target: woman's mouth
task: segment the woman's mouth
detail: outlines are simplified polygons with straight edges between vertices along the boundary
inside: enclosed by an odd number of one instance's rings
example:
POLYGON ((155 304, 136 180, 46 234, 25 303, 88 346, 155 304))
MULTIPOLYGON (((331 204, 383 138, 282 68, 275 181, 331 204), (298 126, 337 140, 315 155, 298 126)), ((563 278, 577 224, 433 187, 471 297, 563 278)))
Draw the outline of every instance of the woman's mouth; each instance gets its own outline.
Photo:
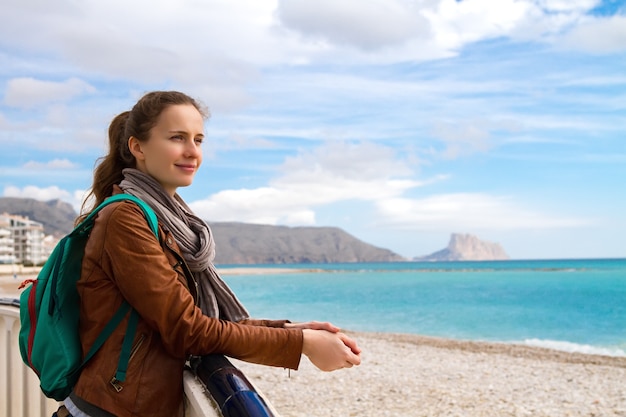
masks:
POLYGON ((191 173, 195 172, 196 168, 196 165, 192 164, 176 164, 175 166, 180 169, 186 172, 191 173))

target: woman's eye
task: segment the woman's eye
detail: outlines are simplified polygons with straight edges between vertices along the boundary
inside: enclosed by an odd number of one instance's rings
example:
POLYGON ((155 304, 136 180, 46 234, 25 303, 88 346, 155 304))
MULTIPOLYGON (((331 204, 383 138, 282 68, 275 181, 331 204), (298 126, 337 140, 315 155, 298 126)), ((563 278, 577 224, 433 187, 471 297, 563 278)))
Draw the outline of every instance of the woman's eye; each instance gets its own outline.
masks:
POLYGON ((203 142, 203 138, 195 138, 195 143, 199 145, 201 145, 203 142))
POLYGON ((173 140, 178 140, 176 141, 184 140, 184 137, 181 135, 175 135, 170 138, 173 140))

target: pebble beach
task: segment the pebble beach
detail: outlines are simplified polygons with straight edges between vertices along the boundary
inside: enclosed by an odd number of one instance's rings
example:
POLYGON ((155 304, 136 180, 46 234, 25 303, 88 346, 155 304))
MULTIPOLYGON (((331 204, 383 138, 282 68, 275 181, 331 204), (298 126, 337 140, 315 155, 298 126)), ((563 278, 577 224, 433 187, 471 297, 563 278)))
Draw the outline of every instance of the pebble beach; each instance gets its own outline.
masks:
POLYGON ((461 417, 512 416, 556 417, 561 416, 626 416, 626 357, 616 357, 570 353, 540 348, 506 344, 460 341, 402 334, 346 332, 356 339, 363 350, 361 366, 327 373, 318 370, 304 357, 298 371, 270 368, 237 361, 233 362, 270 401, 282 417, 363 416, 457 416, 461 417))

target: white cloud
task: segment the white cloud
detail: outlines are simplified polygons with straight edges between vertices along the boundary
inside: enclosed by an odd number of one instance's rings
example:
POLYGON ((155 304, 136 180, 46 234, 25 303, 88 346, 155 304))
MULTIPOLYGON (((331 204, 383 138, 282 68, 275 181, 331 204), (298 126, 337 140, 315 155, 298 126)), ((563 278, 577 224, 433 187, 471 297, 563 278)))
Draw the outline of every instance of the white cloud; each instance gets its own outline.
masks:
POLYGON ((442 48, 457 51, 469 43, 501 37, 506 37, 516 40, 527 40, 560 44, 566 44, 575 49, 598 52, 624 50, 624 16, 614 16, 608 19, 590 17, 586 14, 601 2, 597 0, 501 0, 497 1, 485 0, 441 0, 432 8, 424 8, 423 12, 432 25, 435 43, 442 48))
POLYGON ((535 0, 534 2, 540 8, 550 12, 580 13, 583 13, 597 6, 602 1, 598 0, 535 0))
POLYGON ((517 204, 512 198, 479 193, 458 193, 435 195, 419 199, 397 198, 383 199, 377 202, 381 223, 405 230, 465 230, 474 232, 488 230, 494 231, 511 230, 568 228, 586 226, 591 224, 592 220, 559 216, 553 216, 531 210, 517 204))
POLYGON ((229 149, 274 149, 278 146, 273 142, 261 137, 249 136, 239 133, 236 133, 229 135, 227 143, 219 143, 214 145, 220 148, 220 150, 229 149))
POLYGON ((396 176, 404 176, 412 174, 412 170, 398 159, 393 148, 367 142, 360 143, 338 142, 332 142, 308 152, 303 152, 296 156, 287 158, 282 168, 291 177, 306 177, 318 174, 330 174, 332 177, 367 181, 396 176))
POLYGON ((58 170, 69 169, 73 169, 78 167, 78 165, 73 163, 67 159, 56 159, 46 162, 30 161, 26 162, 23 166, 24 169, 33 170, 45 170, 49 169, 58 170))
POLYGON ((255 189, 225 190, 212 195, 209 199, 189 203, 192 210, 201 217, 210 221, 235 221, 247 223, 270 224, 306 224, 311 225, 315 223, 315 213, 306 206, 312 202, 296 200, 299 197, 286 190, 282 190, 270 187, 263 187, 255 189))
MULTIPOLYGON (((165 1, 157 3, 139 0, 130 4, 120 1, 101 2, 90 0, 77 3, 62 0, 57 2, 53 11, 41 12, 39 1, 25 0, 19 5, 0 5, 3 23, 0 27, 0 37, 8 44, 25 53, 49 57, 55 62, 64 61, 63 72, 98 74, 108 79, 119 78, 133 81, 140 90, 149 83, 168 82, 174 88, 185 90, 192 88, 199 98, 210 98, 211 108, 228 110, 248 104, 249 98, 243 87, 257 76, 257 70, 249 63, 275 61, 277 56, 284 57, 284 40, 275 37, 270 28, 273 24, 272 12, 276 6, 273 2, 261 1, 226 2, 217 0, 197 1, 165 1), (37 31, 23 31, 23 22, 28 22, 37 31)), ((11 62, 14 67, 32 72, 31 68, 21 68, 17 62, 11 62)))
MULTIPOLYGON (((468 43, 501 36, 541 38, 547 34, 557 34, 581 21, 581 16, 598 2, 593 1, 467 0, 384 0, 358 1, 254 0, 231 2, 208 0, 201 2, 191 0, 154 2, 139 0, 130 5, 126 2, 85 0, 79 3, 59 0, 52 11, 39 0, 25 0, 16 4, 0 6, 3 19, 0 36, 16 48, 65 61, 63 70, 95 73, 107 77, 120 77, 140 83, 167 81, 179 89, 193 88, 200 96, 209 98, 213 108, 230 110, 250 103, 245 86, 264 75, 259 69, 274 66, 325 62, 370 63, 380 64, 449 56, 468 43), (37 31, 24 31, 21 24, 27 20, 37 31)), ((619 31, 619 20, 614 27, 619 31)))
POLYGON ((626 51, 626 15, 615 15, 608 17, 587 18, 583 20, 564 36, 558 43, 558 44, 568 48, 594 53, 614 53, 626 51))
POLYGON ((527 1, 505 0, 494 1, 488 0, 465 0, 460 2, 453 0, 442 0, 431 10, 426 10, 425 13, 434 28, 434 36, 437 43, 445 48, 457 49, 470 42, 507 35, 528 16, 532 6, 527 1))
POLYGON ((236 221, 271 224, 314 224, 315 220, 314 208, 321 206, 348 200, 374 201, 381 198, 389 198, 400 195, 409 189, 421 186, 424 182, 413 179, 414 173, 404 160, 396 155, 391 148, 369 143, 332 143, 308 152, 304 152, 294 157, 287 158, 281 169, 283 174, 270 182, 269 186, 256 189, 226 190, 215 194, 204 200, 191 203, 192 209, 203 218, 213 221, 236 221))
POLYGON ((453 123, 441 121, 435 122, 432 131, 433 135, 444 143, 445 148, 441 153, 442 157, 446 159, 455 159, 462 156, 466 156, 476 152, 487 152, 497 145, 496 141, 493 137, 493 132, 499 132, 516 133, 522 130, 521 122, 505 119, 499 120, 477 120, 457 121, 453 123))
POLYGON ((189 205, 200 216, 211 221, 232 221, 269 224, 316 225, 316 209, 339 202, 356 201, 372 203, 379 214, 371 221, 380 226, 394 229, 442 231, 456 230, 479 231, 495 231, 566 228, 587 226, 593 222, 588 219, 551 215, 517 204, 513 198, 479 193, 440 194, 422 198, 409 198, 404 195, 410 190, 428 183, 447 179, 444 175, 424 182, 414 179, 415 175, 403 159, 398 157, 389 148, 371 144, 352 144, 341 143, 325 146, 287 159, 283 166, 284 173, 267 186, 253 189, 226 190, 217 193, 204 200, 196 201, 189 205))
POLYGON ((4 98, 4 104, 14 107, 23 108, 32 108, 41 105, 57 102, 65 102, 84 94, 95 92, 95 88, 88 83, 76 78, 71 78, 63 82, 57 82, 40 80, 29 77, 15 78, 8 81, 4 98))
POLYGON ((548 0, 462 0, 376 0, 365 2, 354 0, 337 1, 327 0, 312 2, 304 0, 280 0, 276 13, 280 23, 290 30, 301 35, 302 41, 301 47, 308 46, 308 56, 301 61, 308 62, 315 56, 318 60, 324 57, 351 62, 369 62, 374 58, 378 63, 439 58, 455 54, 465 46, 473 42, 502 37, 540 41, 557 40, 563 33, 579 24, 586 13, 599 3, 595 0, 562 1, 548 0))
POLYGON ((83 190, 76 190, 72 192, 62 189, 56 186, 52 186, 43 188, 36 186, 26 186, 22 188, 11 186, 6 186, 2 195, 5 197, 30 198, 45 202, 56 199, 70 203, 76 212, 79 212, 84 198, 87 193, 83 190))
POLYGON ((281 0, 278 5, 277 14, 282 23, 287 27, 309 38, 315 38, 328 41, 334 44, 351 46, 366 50, 374 50, 389 46, 403 44, 411 38, 427 36, 430 30, 428 21, 421 16, 418 9, 414 8, 411 2, 396 0, 370 0, 365 2, 357 0, 320 0, 313 2, 305 0, 281 0))
POLYGON ((22 188, 11 186, 6 186, 2 195, 5 197, 30 198, 45 202, 57 199, 71 204, 76 213, 79 213, 86 194, 86 190, 76 190, 72 192, 62 189, 56 186, 44 187, 46 188, 35 186, 26 186, 22 188))
POLYGON ((434 135, 445 143, 446 148, 443 152, 443 158, 455 159, 460 156, 477 151, 482 152, 488 151, 491 147, 490 134, 488 130, 481 126, 474 124, 461 125, 457 124, 439 122, 435 124, 433 131, 434 135))

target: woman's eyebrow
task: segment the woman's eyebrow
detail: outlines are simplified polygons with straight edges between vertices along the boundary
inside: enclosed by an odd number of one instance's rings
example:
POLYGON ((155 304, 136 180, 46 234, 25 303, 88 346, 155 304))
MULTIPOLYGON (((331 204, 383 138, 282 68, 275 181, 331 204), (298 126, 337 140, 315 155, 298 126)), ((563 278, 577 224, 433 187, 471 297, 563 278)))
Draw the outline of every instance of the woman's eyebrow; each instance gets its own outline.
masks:
MULTIPOLYGON (((168 132, 171 134, 189 134, 189 132, 185 130, 169 130, 168 132)), ((204 137, 205 136, 204 132, 200 132, 202 133, 199 133, 195 136, 200 136, 204 137)))

